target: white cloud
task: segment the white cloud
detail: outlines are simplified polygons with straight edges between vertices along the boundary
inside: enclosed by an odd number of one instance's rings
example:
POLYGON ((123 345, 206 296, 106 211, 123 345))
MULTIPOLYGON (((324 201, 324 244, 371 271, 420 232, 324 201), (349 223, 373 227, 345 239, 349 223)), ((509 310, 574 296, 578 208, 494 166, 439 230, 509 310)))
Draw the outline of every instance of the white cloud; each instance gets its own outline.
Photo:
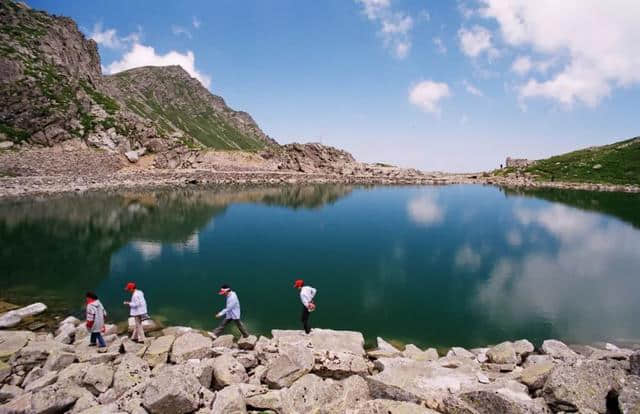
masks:
POLYGON ((516 230, 512 230, 508 232, 507 231, 506 237, 507 243, 511 246, 516 247, 521 245, 522 243, 522 236, 520 232, 516 230))
POLYGON ((449 86, 445 83, 429 81, 422 81, 411 88, 409 92, 409 102, 419 107, 424 111, 436 114, 440 114, 441 110, 439 104, 441 100, 450 96, 451 96, 449 86))
POLYGON ((433 40, 434 45, 436 46, 436 50, 441 54, 445 54, 447 53, 447 49, 442 40, 440 37, 434 37, 433 40))
POLYGON ((454 264, 456 268, 461 269, 465 269, 469 270, 474 271, 478 270, 482 262, 482 258, 480 254, 474 250, 468 245, 463 245, 457 252, 454 259, 454 264))
POLYGON ((528 73, 532 68, 532 64, 531 59, 527 56, 519 56, 513 63, 510 69, 520 75, 524 75, 528 73))
POLYGON ((196 17, 194 16, 192 19, 192 24, 194 28, 199 29, 201 25, 201 21, 196 17))
POLYGON ((466 55, 474 58, 479 56, 485 52, 489 58, 496 58, 499 54, 498 50, 493 46, 492 37, 492 33, 487 29, 481 26, 476 25, 469 29, 465 28, 461 28, 458 32, 458 36, 461 49, 466 55))
POLYGON ((190 31, 185 28, 181 26, 176 25, 172 25, 171 28, 172 33, 177 36, 183 35, 191 40, 192 36, 190 32, 190 31))
POLYGON ((113 62, 106 67, 106 72, 110 74, 141 66, 162 66, 179 65, 193 77, 197 79, 207 88, 209 88, 211 81, 210 77, 196 69, 195 64, 195 57, 193 51, 188 51, 184 54, 176 51, 170 51, 164 55, 156 53, 153 47, 135 43, 128 52, 125 53, 120 60, 113 62))
POLYGON ((465 114, 463 114, 460 119, 460 123, 461 125, 465 125, 468 124, 469 120, 469 117, 465 114))
POLYGON ((476 96, 484 96, 483 92, 467 81, 468 80, 463 80, 463 85, 468 93, 469 93, 476 96))
POLYGON ((553 0, 530 1, 526 0, 482 0, 483 6, 479 12, 485 17, 496 20, 505 43, 515 48, 530 48, 536 53, 567 62, 554 73, 541 79, 530 78, 519 89, 521 99, 539 97, 555 100, 568 107, 578 102, 595 107, 616 88, 627 87, 640 83, 640 56, 637 51, 640 40, 640 2, 632 0, 568 0, 560 2, 553 0))
POLYGON ((363 6, 363 11, 369 20, 380 23, 380 29, 378 33, 383 40, 384 45, 393 52, 397 58, 402 59, 406 57, 410 51, 411 45, 410 33, 414 25, 414 19, 408 14, 391 10, 391 5, 390 0, 354 0, 363 6))
POLYGON ((116 49, 122 47, 122 43, 118 36, 115 29, 104 29, 103 31, 102 23, 99 22, 94 25, 93 31, 89 35, 90 38, 94 40, 98 44, 109 48, 116 49))
POLYGON ((144 261, 150 261, 155 259, 159 257, 162 253, 162 245, 161 243, 145 241, 135 241, 131 243, 131 244, 134 249, 140 254, 144 261))
POLYGON ((438 204, 434 196, 430 195, 425 195, 408 201, 407 207, 408 215, 412 221, 423 226, 428 226, 442 222, 444 218, 444 208, 438 204))

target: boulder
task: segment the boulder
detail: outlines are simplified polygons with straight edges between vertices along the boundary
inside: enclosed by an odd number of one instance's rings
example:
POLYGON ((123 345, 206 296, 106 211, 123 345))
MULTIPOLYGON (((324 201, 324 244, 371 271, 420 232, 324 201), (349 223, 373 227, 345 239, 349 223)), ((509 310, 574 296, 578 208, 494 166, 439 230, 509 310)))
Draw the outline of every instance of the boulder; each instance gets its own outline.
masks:
POLYGON ((528 386, 529 390, 534 391, 543 387, 548 375, 555 366, 553 362, 549 361, 545 361, 537 364, 534 364, 524 369, 521 374, 520 381, 524 384, 528 386))
POLYGON ((240 349, 247 350, 253 350, 255 346, 258 339, 255 335, 250 335, 247 337, 242 337, 238 340, 237 344, 240 349))
POLYGON ((60 326, 67 324, 70 324, 74 326, 75 326, 79 325, 82 321, 79 319, 73 316, 69 316, 63 320, 59 323, 59 327, 60 326))
POLYGON ((527 356, 523 364, 524 369, 525 368, 530 367, 530 366, 546 362, 554 362, 554 360, 551 356, 547 355, 536 355, 532 354, 527 356))
POLYGON ((115 405, 119 411, 124 411, 131 414, 147 414, 148 412, 143 406, 143 395, 148 383, 147 381, 139 384, 134 387, 128 389, 115 401, 115 405))
POLYGON ((132 389, 144 382, 150 377, 151 371, 148 363, 136 355, 130 354, 126 354, 116 370, 114 376, 113 387, 118 397, 125 393, 127 390, 132 389))
POLYGON ((23 387, 26 392, 30 392, 37 391, 45 387, 54 383, 58 378, 58 372, 44 372, 41 376, 36 379, 28 381, 27 382, 25 378, 25 383, 23 383, 23 387))
POLYGON ((567 362, 571 362, 576 361, 580 356, 572 350, 565 344, 557 340, 550 339, 544 341, 542 345, 541 349, 543 353, 550 356, 555 359, 559 359, 567 362))
POLYGON ((369 374, 368 362, 363 356, 345 352, 336 352, 326 351, 321 354, 315 353, 315 363, 312 372, 320 377, 327 378, 342 379, 354 375, 359 375, 363 376, 369 374))
POLYGON ((34 393, 31 398, 32 413, 36 414, 53 413, 61 413, 67 411, 80 397, 85 395, 86 391, 76 385, 63 383, 55 383, 44 388, 34 393))
POLYGON ((453 356, 474 359, 476 358, 476 355, 473 353, 464 348, 460 347, 452 347, 447 354, 447 356, 453 356))
POLYGON ((128 161, 132 163, 136 163, 139 159, 139 156, 137 151, 129 151, 125 153, 125 155, 128 161))
POLYGON ((427 401, 431 400, 438 401, 451 392, 459 392, 464 386, 477 385, 477 378, 476 373, 480 371, 479 367, 470 364, 461 366, 455 370, 443 367, 437 362, 421 362, 406 358, 381 358, 376 361, 376 367, 382 372, 366 377, 373 398, 379 398, 413 402, 427 401))
POLYGON ((153 367, 161 363, 166 363, 168 360, 170 351, 172 346, 175 341, 176 337, 173 335, 164 335, 153 340, 150 344, 146 350, 144 354, 143 359, 148 362, 149 366, 153 367))
POLYGON ((635 414, 640 413, 640 377, 633 375, 627 377, 627 381, 622 389, 619 393, 618 402, 618 408, 622 414, 635 414))
POLYGON ((611 392, 616 392, 620 387, 624 375, 621 370, 613 369, 604 361, 582 361, 573 365, 560 364, 555 367, 549 374, 542 391, 542 395, 551 408, 555 411, 572 411, 606 413, 607 409, 606 404, 607 395, 611 392))
POLYGON ((35 303, 12 311, 10 311, 16 314, 21 318, 24 318, 37 315, 46 311, 47 307, 44 303, 35 303))
POLYGON ((14 311, 10 311, 0 315, 0 329, 12 328, 16 326, 21 322, 22 318, 14 311))
POLYGON ((245 400, 246 404, 254 409, 265 410, 269 410, 277 412, 282 412, 282 394, 283 390, 270 390, 266 387, 261 385, 239 384, 238 386, 245 400))
MULTIPOLYGON (((633 375, 640 376, 640 351, 636 351, 629 357, 630 369, 630 373, 633 375)), ((0 344, 0 350, 2 345, 3 344, 0 344)), ((1 356, 1 351, 0 354, 1 356)))
POLYGON ((195 411, 199 405, 199 391, 202 385, 192 376, 179 374, 180 371, 176 370, 174 375, 162 375, 151 379, 144 390, 143 399, 143 405, 152 414, 182 414, 195 411))
POLYGON ((314 357, 310 347, 299 345, 285 345, 280 346, 280 355, 268 363, 264 379, 264 382, 272 388, 278 389, 288 387, 298 379, 312 370, 314 366, 314 357))
MULTIPOLYGON (((27 414, 32 412, 32 393, 24 393, 20 395, 6 403, 0 406, 0 413, 7 414, 27 414)), ((73 402, 70 403, 73 404, 73 402)))
POLYGON ((114 378, 114 370, 110 365, 104 364, 90 366, 83 378, 83 384, 96 396, 108 390, 112 385, 114 378))
POLYGON ((0 359, 7 359, 27 345, 28 341, 35 338, 35 334, 28 331, 0 331, 0 359))
POLYGON ((503 388, 496 390, 480 390, 465 392, 452 396, 446 397, 443 403, 444 411, 451 413, 492 414, 498 413, 505 414, 551 414, 551 412, 541 399, 532 399, 528 394, 520 392, 514 391, 508 388, 503 388))
POLYGON ((221 387, 249 381, 248 380, 248 376, 244 367, 234 358, 229 353, 215 358, 213 361, 213 374, 217 385, 221 387))
POLYGON ((303 343, 310 343, 314 351, 321 351, 348 352, 358 355, 359 354, 364 355, 364 337, 360 332, 348 331, 341 331, 325 329, 314 329, 308 335, 301 331, 281 330, 272 330, 273 341, 279 346, 286 344, 293 345, 303 343))
POLYGON ((366 353, 369 357, 374 359, 383 358, 391 358, 397 356, 399 356, 403 353, 383 339, 377 336, 376 340, 377 344, 376 348, 372 350, 368 350, 366 353))
POLYGON ((212 354, 212 340, 209 338, 195 332, 189 332, 178 337, 173 344, 170 359, 173 363, 181 363, 186 361, 189 359, 201 359, 210 357, 212 354))
MULTIPOLYGON (((119 340, 121 345, 119 351, 121 353, 133 354, 137 356, 142 358, 147 350, 149 345, 155 339, 152 339, 144 343, 140 343, 133 341, 130 337, 126 337, 119 340)), ((166 361, 165 359, 164 362, 167 362, 168 356, 166 361)))
POLYGON ((211 411, 214 413, 245 414, 247 413, 246 404, 243 396, 237 386, 229 386, 217 392, 211 411))
POLYGON ((497 364, 518 364, 518 359, 512 342, 508 342, 503 342, 489 349, 486 354, 490 362, 497 364))
POLYGON ((91 365, 88 363, 73 363, 65 368, 59 372, 58 378, 58 382, 73 383, 77 385, 81 385, 84 376, 86 371, 89 370, 91 365))
POLYGON ((214 339, 212 345, 214 347, 221 347, 232 348, 234 345, 234 339, 233 335, 229 334, 227 335, 222 335, 214 339))
POLYGON ((513 346, 515 351, 518 356, 525 356, 530 353, 534 352, 535 348, 533 344, 529 341, 525 339, 520 339, 522 340, 514 341, 513 346))
POLYGON ((0 150, 5 150, 10 148, 14 146, 14 143, 11 141, 1 141, 0 144, 0 150))
POLYGON ((73 363, 76 359, 75 353, 68 352, 62 351, 53 351, 48 357, 44 365, 45 369, 52 371, 59 371, 65 368, 73 363))
POLYGON ((436 361, 439 357, 436 348, 429 348, 424 351, 412 344, 407 344, 402 354, 403 357, 413 359, 417 361, 436 361))
POLYGON ((343 380, 324 379, 312 374, 307 374, 294 383, 286 392, 282 392, 282 414, 309 413, 342 414, 359 403, 370 399, 369 389, 365 380, 358 376, 352 376, 343 380))
POLYGON ((246 368, 244 369, 250 369, 256 367, 259 363, 258 359, 255 353, 248 351, 240 351, 232 353, 232 356, 241 364, 246 368))
POLYGON ((14 385, 6 384, 0 388, 0 404, 6 401, 11 400, 25 393, 20 387, 14 385))
POLYGON ((56 331, 56 335, 55 340, 62 343, 67 344, 71 344, 73 341, 76 329, 76 328, 73 324, 67 323, 69 324, 64 324, 59 327, 56 331))
POLYGON ((177 337, 189 332, 195 332, 194 328, 189 327, 177 326, 171 326, 173 327, 168 327, 163 329, 162 332, 163 335, 173 335, 173 336, 177 337))
POLYGON ((179 371, 185 375, 189 375, 195 377, 201 384, 204 388, 210 389, 212 385, 213 376, 215 361, 214 359, 205 359, 203 360, 189 360, 187 363, 176 366, 179 371))
POLYGON ((375 399, 358 403, 355 407, 346 411, 346 414, 437 414, 439 413, 421 405, 407 402, 379 399, 375 399))

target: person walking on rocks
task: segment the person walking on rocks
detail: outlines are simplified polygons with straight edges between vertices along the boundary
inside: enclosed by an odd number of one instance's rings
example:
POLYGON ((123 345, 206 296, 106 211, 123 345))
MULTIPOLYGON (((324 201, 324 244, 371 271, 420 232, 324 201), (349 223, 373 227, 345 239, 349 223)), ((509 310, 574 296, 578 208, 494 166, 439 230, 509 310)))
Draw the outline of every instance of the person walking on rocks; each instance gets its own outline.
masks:
POLYGON ((136 288, 136 284, 133 282, 128 282, 124 289, 132 294, 130 301, 125 301, 124 304, 130 307, 130 316, 134 318, 134 329, 131 338, 134 342, 141 343, 145 342, 145 333, 142 324, 143 320, 148 319, 147 310, 147 304, 143 292, 136 288))
POLYGON ((230 322, 234 322, 244 338, 248 337, 249 335, 241 320, 241 312, 240 303, 236 293, 232 291, 229 285, 223 283, 218 293, 219 295, 226 296, 226 304, 225 308, 216 314, 216 318, 224 318, 218 326, 214 329, 212 333, 215 337, 219 336, 230 322))
POLYGON ((304 281, 305 280, 299 279, 294 282, 294 287, 300 290, 300 298, 303 304, 301 321, 303 325, 305 331, 308 335, 311 331, 309 320, 310 312, 313 312, 315 310, 316 306, 313 300, 316 294, 316 289, 310 286, 305 286, 304 281))
POLYGON ((87 329, 90 333, 90 341, 89 346, 96 346, 96 341, 99 348, 105 348, 106 345, 102 335, 105 329, 105 320, 107 313, 105 309, 95 293, 91 292, 86 292, 86 325, 87 329))

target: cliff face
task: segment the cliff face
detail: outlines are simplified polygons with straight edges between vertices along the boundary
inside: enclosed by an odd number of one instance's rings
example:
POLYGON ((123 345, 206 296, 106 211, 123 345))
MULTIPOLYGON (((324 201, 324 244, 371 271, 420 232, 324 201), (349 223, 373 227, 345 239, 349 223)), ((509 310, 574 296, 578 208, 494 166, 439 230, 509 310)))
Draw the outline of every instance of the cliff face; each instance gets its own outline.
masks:
POLYGON ((102 91, 100 60, 95 42, 85 38, 71 19, 53 16, 33 10, 22 4, 6 0, 1 0, 0 7, 0 98, 4 104, 0 107, 0 131, 2 140, 48 146, 77 137, 92 145, 122 152, 149 147, 162 148, 166 146, 165 137, 157 133, 152 123, 122 109, 120 104, 102 91))
POLYGON ((224 149, 257 149, 278 144, 262 132, 249 114, 230 109, 221 97, 213 95, 180 67, 149 67, 133 69, 113 76, 102 76, 99 56, 96 43, 85 38, 73 20, 33 10, 25 5, 8 0, 0 0, 0 100, 4 103, 0 108, 0 141, 50 146, 74 138, 79 138, 89 145, 123 153, 136 150, 140 154, 147 151, 159 152, 184 144, 196 147, 208 147, 224 149))
POLYGON ((142 67, 124 71, 114 75, 104 77, 105 85, 111 93, 126 105, 127 109, 145 118, 152 119, 164 133, 179 136, 188 143, 199 143, 205 146, 220 149, 257 149, 278 144, 261 130, 249 114, 231 109, 226 104, 223 98, 212 94, 180 66, 168 66, 164 67, 142 67))

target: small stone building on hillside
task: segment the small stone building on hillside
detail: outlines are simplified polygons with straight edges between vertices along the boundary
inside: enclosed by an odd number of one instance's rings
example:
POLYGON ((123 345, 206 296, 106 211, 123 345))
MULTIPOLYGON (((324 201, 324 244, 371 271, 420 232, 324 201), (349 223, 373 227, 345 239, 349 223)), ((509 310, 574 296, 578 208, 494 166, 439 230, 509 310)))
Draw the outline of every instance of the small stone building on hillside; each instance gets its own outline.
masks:
POLYGON ((523 168, 531 165, 535 163, 535 161, 533 160, 507 157, 506 160, 506 164, 505 164, 507 168, 511 167, 518 168, 523 168))

